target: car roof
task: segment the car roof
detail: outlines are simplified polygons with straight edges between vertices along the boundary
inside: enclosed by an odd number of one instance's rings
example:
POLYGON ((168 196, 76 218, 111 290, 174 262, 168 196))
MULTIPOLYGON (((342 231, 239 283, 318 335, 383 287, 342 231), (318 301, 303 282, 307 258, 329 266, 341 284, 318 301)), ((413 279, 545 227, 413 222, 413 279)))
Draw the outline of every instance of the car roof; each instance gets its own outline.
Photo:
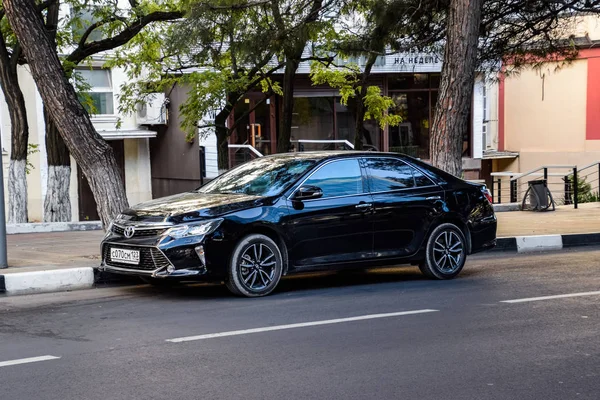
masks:
POLYGON ((270 158, 295 158, 317 160, 323 160, 331 158, 353 157, 362 156, 371 156, 375 155, 380 156, 388 156, 404 158, 407 156, 397 153, 366 151, 339 150, 337 151, 314 151, 302 152, 280 153, 268 156, 270 158))

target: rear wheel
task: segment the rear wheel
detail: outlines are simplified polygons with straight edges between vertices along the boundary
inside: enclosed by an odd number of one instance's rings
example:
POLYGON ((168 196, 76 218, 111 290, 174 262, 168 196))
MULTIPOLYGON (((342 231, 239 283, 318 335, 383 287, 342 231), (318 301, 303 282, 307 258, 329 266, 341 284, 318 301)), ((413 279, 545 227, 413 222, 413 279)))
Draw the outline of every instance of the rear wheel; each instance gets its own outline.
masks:
POLYGON ((462 232, 456 225, 449 223, 444 223, 434 229, 427 242, 426 249, 426 259, 418 266, 425 276, 434 279, 451 279, 457 276, 464 266, 466 260, 467 250, 466 241, 462 232))
POLYGON ((282 274, 283 266, 283 258, 280 250, 277 244, 270 238, 264 235, 258 234, 252 234, 242 239, 235 248, 232 255, 228 271, 228 280, 226 284, 229 290, 234 294, 247 297, 258 297, 267 295, 273 291, 279 282, 282 274))

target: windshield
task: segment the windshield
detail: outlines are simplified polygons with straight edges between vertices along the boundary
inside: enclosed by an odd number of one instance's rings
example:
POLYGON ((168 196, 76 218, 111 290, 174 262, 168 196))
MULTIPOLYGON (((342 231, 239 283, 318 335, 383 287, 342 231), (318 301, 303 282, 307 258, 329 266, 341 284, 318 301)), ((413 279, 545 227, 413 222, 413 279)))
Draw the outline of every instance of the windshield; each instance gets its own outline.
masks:
POLYGON ((216 178, 212 181, 198 190, 199 193, 216 194, 243 194, 259 196, 273 196, 279 194, 293 183, 312 167, 317 162, 311 159, 287 157, 283 158, 267 158, 259 158, 244 164, 216 178))

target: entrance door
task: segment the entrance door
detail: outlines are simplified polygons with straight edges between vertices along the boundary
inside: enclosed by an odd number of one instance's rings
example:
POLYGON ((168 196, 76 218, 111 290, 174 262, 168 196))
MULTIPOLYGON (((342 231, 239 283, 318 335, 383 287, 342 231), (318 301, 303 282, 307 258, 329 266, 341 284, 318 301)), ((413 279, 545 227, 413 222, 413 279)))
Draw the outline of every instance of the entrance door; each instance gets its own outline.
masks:
MULTIPOLYGON (((97 205, 87 179, 79 167, 77 165, 78 193, 79 219, 81 221, 95 221, 100 220, 97 210, 97 205)), ((107 141, 107 143, 112 147, 123 182, 125 182, 124 155, 124 140, 107 141)))

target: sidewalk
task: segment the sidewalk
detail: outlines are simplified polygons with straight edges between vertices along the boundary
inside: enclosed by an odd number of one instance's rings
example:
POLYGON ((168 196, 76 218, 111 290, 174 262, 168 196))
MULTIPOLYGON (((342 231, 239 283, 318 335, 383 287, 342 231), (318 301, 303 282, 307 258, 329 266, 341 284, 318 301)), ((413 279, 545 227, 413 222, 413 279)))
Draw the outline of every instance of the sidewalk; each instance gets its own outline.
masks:
MULTIPOLYGON (((76 232, 60 232, 8 235, 8 248, 9 268, 0 270, 0 292, 5 291, 10 294, 12 286, 12 294, 80 289, 94 287, 94 268, 100 264, 100 252, 99 245, 104 235, 103 231, 78 231, 76 232)), ((571 206, 560 206, 553 212, 497 212, 498 224, 498 243, 497 250, 524 251, 535 251, 557 249, 581 245, 600 244, 600 203, 583 204, 576 210, 571 206)))

